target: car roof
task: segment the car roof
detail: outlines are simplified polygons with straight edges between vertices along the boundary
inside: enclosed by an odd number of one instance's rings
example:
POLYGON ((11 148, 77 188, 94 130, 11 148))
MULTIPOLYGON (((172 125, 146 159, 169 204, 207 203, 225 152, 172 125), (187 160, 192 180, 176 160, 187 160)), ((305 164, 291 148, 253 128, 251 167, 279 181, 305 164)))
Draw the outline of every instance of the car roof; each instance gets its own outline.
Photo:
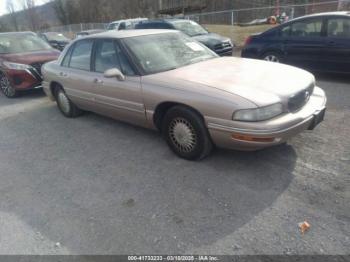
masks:
POLYGON ((29 31, 24 31, 22 32, 8 32, 0 33, 0 36, 9 35, 22 35, 20 34, 25 35, 25 34, 29 35, 31 34, 32 35, 37 35, 33 32, 29 31))
POLYGON ((114 24, 123 22, 127 22, 130 21, 130 22, 134 21, 138 21, 147 20, 147 18, 134 18, 130 19, 127 19, 117 20, 110 23, 110 24, 114 24))
POLYGON ((307 18, 319 17, 328 16, 350 16, 350 12, 348 11, 340 11, 336 12, 327 12, 312 14, 296 18, 289 21, 295 21, 307 18))
POLYGON ((129 30, 113 31, 109 31, 92 35, 84 38, 84 39, 95 38, 114 38, 119 39, 133 37, 148 35, 159 34, 167 33, 171 33, 178 32, 173 30, 153 29, 141 29, 139 30, 129 30))
POLYGON ((173 22, 188 21, 192 21, 190 20, 185 19, 173 18, 162 18, 158 19, 155 19, 142 21, 141 24, 146 23, 144 24, 148 23, 161 22, 169 22, 169 23, 173 22))

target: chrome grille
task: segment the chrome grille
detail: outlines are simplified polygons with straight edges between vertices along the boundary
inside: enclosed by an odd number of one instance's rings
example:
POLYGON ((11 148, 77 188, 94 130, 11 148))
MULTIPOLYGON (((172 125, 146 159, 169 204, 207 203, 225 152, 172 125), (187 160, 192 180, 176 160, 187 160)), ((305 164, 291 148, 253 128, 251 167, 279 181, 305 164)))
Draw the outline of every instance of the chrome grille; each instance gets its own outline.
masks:
POLYGON ((309 87, 302 91, 296 94, 289 98, 288 103, 288 107, 289 111, 293 112, 298 110, 302 108, 309 100, 314 90, 314 84, 311 84, 309 87))
POLYGON ((230 43, 231 42, 224 42, 219 44, 218 44, 214 46, 215 50, 219 50, 227 48, 232 47, 230 43))
POLYGON ((37 71, 37 73, 41 76, 42 75, 41 70, 41 66, 42 68, 43 63, 34 63, 30 65, 37 71))

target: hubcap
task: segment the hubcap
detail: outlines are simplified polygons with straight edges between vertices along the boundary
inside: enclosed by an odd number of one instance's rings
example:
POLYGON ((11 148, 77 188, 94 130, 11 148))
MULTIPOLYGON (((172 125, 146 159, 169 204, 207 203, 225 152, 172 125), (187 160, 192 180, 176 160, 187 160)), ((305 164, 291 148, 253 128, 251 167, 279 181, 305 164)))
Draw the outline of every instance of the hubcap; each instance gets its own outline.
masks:
POLYGON ((1 89, 6 96, 10 97, 14 95, 15 93, 15 91, 11 85, 10 82, 6 76, 1 76, 1 77, 0 81, 1 89))
POLYGON ((265 57, 264 60, 267 61, 272 62, 279 63, 279 58, 277 56, 273 55, 269 55, 265 57))
POLYGON ((61 91, 60 91, 58 95, 58 101, 59 105, 63 112, 68 114, 70 110, 70 104, 68 99, 65 93, 61 91))
POLYGON ((197 141, 197 137, 195 133, 195 131, 193 127, 186 119, 182 118, 176 118, 170 123, 169 132, 172 143, 176 146, 179 151, 186 153, 193 151, 196 145, 197 141))

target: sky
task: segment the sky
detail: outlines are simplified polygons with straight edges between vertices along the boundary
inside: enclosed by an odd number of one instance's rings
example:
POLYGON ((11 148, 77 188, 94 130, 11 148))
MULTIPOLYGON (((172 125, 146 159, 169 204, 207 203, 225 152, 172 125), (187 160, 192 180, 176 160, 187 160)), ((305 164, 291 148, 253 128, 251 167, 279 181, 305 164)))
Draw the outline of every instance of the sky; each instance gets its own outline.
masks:
MULTIPOLYGON (((5 14, 7 13, 6 4, 7 0, 0 0, 0 16, 5 14)), ((36 5, 41 5, 49 1, 47 0, 35 0, 36 5)), ((20 6, 20 4, 18 4, 22 1, 20 0, 13 0, 11 1, 15 2, 15 7, 16 5, 18 9, 20 6)))

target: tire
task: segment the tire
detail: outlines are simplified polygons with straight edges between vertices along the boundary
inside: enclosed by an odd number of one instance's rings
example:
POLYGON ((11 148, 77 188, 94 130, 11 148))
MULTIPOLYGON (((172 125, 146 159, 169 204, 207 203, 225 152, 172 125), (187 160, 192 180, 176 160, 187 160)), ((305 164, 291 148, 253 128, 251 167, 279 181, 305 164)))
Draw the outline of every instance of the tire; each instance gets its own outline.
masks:
POLYGON ((0 88, 4 95, 8 98, 14 98, 18 96, 18 91, 14 89, 9 80, 6 76, 5 74, 0 73, 0 88))
POLYGON ((83 113, 68 97, 65 92, 63 88, 59 87, 55 89, 55 96, 57 105, 62 114, 66 117, 70 118, 74 118, 79 116, 83 113))
POLYGON ((175 154, 184 159, 193 161, 194 160, 200 160, 208 156, 211 152, 213 148, 213 144, 208 131, 204 124, 203 119, 193 110, 184 106, 175 106, 168 110, 164 118, 162 125, 162 133, 164 138, 171 149, 175 154))
POLYGON ((277 52, 269 52, 265 53, 262 57, 262 60, 270 62, 278 63, 282 63, 283 62, 283 58, 281 54, 277 52))

